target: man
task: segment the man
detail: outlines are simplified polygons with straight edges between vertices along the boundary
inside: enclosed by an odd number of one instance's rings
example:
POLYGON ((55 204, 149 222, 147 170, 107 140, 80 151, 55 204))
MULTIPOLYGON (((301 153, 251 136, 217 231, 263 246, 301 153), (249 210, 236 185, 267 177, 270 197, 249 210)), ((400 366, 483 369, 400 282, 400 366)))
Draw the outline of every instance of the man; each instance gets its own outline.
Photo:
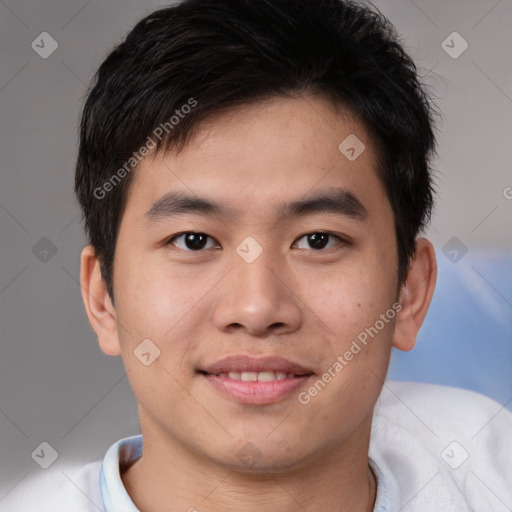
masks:
POLYGON ((430 162, 435 146, 432 105, 390 23, 375 10, 342 0, 187 0, 177 6, 157 11, 140 22, 100 67, 83 112, 75 187, 91 243, 82 251, 81 289, 88 317, 104 353, 122 358, 137 401, 142 435, 121 440, 110 448, 103 461, 89 464, 74 475, 72 485, 56 475, 51 485, 63 485, 58 495, 36 500, 38 510, 175 511, 435 511, 506 510, 512 506, 510 460, 511 415, 489 400, 469 392, 419 384, 384 384, 392 347, 411 350, 431 301, 437 277, 433 245, 419 235, 429 220, 433 201, 430 162))

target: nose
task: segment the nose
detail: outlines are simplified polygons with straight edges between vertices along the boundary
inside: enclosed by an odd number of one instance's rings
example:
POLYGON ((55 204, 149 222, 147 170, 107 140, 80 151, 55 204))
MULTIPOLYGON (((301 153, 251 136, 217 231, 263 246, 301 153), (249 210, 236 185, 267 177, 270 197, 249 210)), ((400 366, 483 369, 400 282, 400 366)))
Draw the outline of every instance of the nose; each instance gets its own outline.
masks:
POLYGON ((236 255, 233 261, 234 267, 224 279, 219 284, 214 302, 213 313, 213 322, 216 328, 224 332, 242 332, 254 336, 263 337, 294 332, 299 329, 302 323, 302 311, 299 306, 300 299, 293 285, 293 278, 286 270, 284 264, 278 265, 276 259, 268 251, 264 251, 253 263, 248 263, 236 255))

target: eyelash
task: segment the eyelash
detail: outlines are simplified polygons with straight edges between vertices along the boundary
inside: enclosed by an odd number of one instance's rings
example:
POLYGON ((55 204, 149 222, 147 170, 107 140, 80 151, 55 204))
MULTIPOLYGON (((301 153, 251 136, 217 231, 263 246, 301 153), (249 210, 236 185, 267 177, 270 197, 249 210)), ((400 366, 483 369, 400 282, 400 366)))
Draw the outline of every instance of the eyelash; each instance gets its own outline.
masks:
MULTIPOLYGON (((339 245, 348 245, 350 241, 340 235, 331 232, 323 231, 314 231, 303 234, 294 241, 294 245, 298 241, 310 235, 318 234, 327 235, 331 238, 335 238, 339 241, 335 246, 326 248, 316 249, 311 248, 309 249, 315 252, 319 252, 337 247, 339 245)), ((202 232, 187 231, 174 235, 168 239, 165 245, 174 245, 173 242, 174 240, 187 235, 205 235, 209 239, 214 240, 218 245, 218 242, 212 237, 202 232)), ((185 249, 177 248, 186 252, 205 252, 204 248, 197 250, 187 248, 185 249)), ((307 249, 299 249, 302 250, 309 250, 307 249)))

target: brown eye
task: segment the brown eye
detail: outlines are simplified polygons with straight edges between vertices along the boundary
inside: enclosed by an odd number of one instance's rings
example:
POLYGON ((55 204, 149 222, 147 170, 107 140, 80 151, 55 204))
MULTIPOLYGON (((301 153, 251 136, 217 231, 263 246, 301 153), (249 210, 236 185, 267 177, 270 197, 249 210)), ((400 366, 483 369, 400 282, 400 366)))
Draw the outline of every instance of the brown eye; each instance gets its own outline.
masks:
POLYGON ((213 239, 207 235, 203 233, 191 232, 187 232, 175 236, 170 239, 168 243, 177 247, 184 250, 195 251, 199 251, 205 248, 214 248, 213 239))
POLYGON ((319 250, 333 247, 341 241, 340 237, 331 233, 319 232, 313 232, 315 233, 310 233, 303 236, 299 239, 298 244, 301 240, 305 240, 307 247, 298 247, 301 249, 308 249, 319 250), (331 243, 332 240, 337 240, 337 243, 331 243))

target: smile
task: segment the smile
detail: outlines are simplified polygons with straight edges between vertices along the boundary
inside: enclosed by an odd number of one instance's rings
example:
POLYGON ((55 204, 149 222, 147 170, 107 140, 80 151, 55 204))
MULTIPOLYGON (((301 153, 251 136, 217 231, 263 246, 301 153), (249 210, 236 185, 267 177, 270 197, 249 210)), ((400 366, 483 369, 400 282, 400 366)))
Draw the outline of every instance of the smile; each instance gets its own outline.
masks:
POLYGON ((278 372, 271 371, 249 372, 238 372, 233 371, 229 372, 225 372, 221 373, 215 376, 219 377, 228 378, 234 380, 248 382, 270 382, 272 381, 288 379, 296 377, 296 375, 292 373, 278 372))

